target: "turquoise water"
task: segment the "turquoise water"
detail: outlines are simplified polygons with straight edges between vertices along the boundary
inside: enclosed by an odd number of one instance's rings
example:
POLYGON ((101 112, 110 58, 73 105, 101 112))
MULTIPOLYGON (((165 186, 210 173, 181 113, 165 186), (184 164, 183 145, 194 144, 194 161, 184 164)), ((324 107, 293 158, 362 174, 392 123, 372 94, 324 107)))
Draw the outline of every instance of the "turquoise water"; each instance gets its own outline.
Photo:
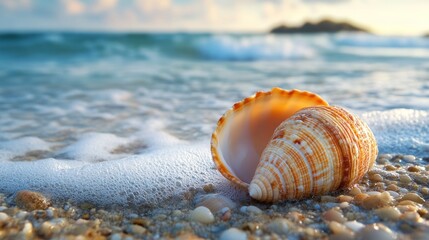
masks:
MULTIPOLYGON (((119 194, 117 189, 126 185, 131 180, 122 178, 117 165, 125 169, 134 168, 128 175, 140 181, 141 175, 149 174, 147 168, 135 168, 142 161, 171 158, 183 180, 180 184, 182 190, 190 186, 196 187, 209 181, 221 182, 222 177, 204 173, 211 165, 208 143, 212 132, 219 117, 235 102, 260 90, 268 90, 275 86, 287 89, 295 88, 315 92, 327 100, 330 104, 343 106, 362 116, 371 125, 379 142, 380 152, 414 154, 420 157, 429 156, 429 39, 414 37, 386 37, 363 34, 309 35, 190 34, 153 34, 34 33, 30 34, 0 34, 0 175, 4 180, 0 185, 0 192, 13 192, 18 189, 30 188, 52 192, 59 186, 64 190, 66 198, 74 195, 66 190, 79 188, 81 192, 93 192, 97 181, 115 186, 107 195, 119 194), (71 184, 65 179, 80 176, 79 171, 94 173, 98 180, 84 178, 81 182, 71 184), (192 179, 188 171, 177 166, 193 165, 199 172, 192 179), (48 181, 42 180, 44 170, 53 177, 48 181), (34 169, 40 169, 38 181, 34 180, 34 169), (170 146, 184 144, 191 147, 175 149, 170 146), (21 173, 20 179, 16 179, 14 173, 18 168, 21 173), (113 177, 104 179, 105 171, 110 171, 113 177), (58 169, 70 169, 69 173, 59 174, 58 169), (128 159, 131 165, 121 165, 128 159)), ((138 184, 133 191, 147 191, 138 184)), ((132 196, 140 202, 142 197, 132 196)), ((111 199, 111 203, 124 201, 111 199)), ((152 170, 161 166, 154 164, 152 170)))

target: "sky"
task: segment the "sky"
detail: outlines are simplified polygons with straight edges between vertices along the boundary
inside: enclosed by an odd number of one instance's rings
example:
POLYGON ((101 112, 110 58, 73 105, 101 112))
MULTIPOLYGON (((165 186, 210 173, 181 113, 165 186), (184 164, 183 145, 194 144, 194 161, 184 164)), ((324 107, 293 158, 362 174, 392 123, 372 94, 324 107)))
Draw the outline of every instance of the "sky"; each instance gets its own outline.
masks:
POLYGON ((189 32, 266 32, 271 28, 280 24, 299 25, 306 21, 315 21, 326 18, 351 22, 367 28, 376 33, 386 35, 418 35, 429 33, 429 0, 261 0, 0 0, 0 31, 23 31, 27 30, 36 31, 46 30, 75 31, 124 31, 189 32))

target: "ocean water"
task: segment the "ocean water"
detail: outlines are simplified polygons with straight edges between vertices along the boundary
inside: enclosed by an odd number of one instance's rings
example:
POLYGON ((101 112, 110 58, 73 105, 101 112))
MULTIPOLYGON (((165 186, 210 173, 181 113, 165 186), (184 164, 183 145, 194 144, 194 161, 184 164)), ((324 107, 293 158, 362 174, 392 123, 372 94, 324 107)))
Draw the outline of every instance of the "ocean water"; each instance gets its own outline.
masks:
POLYGON ((132 205, 137 204, 155 204, 181 193, 192 187, 198 188, 210 182, 221 192, 234 197, 241 197, 246 194, 233 186, 214 169, 210 154, 210 136, 219 117, 236 102, 261 90, 266 91, 274 87, 312 91, 320 95, 331 104, 345 107, 361 116, 371 127, 378 141, 380 153, 414 154, 421 159, 429 156, 429 39, 417 37, 389 37, 364 34, 276 35, 254 34, 139 34, 51 33, 31 33, 9 34, 5 33, 0 35, 0 192, 10 194, 22 189, 40 190, 56 199, 69 199, 80 202, 85 201, 102 204, 132 205))

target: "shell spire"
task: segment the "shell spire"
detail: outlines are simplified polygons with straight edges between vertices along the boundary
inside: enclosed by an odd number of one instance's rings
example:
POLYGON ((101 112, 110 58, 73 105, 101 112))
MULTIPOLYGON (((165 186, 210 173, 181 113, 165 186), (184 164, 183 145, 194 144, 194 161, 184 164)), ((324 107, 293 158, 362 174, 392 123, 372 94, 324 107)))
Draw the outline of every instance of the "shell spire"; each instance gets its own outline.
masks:
POLYGON ((373 164, 378 153, 376 141, 368 126, 357 117, 339 107, 327 106, 329 107, 310 107, 300 111, 280 125, 276 130, 270 142, 264 150, 255 174, 249 188, 249 193, 251 197, 261 201, 274 202, 281 200, 299 199, 315 195, 320 195, 339 188, 351 186, 361 179, 373 164))

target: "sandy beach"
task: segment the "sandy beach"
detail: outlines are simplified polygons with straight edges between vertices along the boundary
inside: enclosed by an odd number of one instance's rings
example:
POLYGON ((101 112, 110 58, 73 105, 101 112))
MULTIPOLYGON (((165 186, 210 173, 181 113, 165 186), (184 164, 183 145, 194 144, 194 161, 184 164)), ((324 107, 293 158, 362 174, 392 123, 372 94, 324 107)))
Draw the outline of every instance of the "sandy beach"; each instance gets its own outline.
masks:
POLYGON ((241 201, 234 201, 225 196, 218 194, 213 185, 206 185, 198 189, 191 189, 183 195, 154 206, 136 206, 132 208, 100 207, 90 203, 77 204, 67 201, 53 201, 34 192, 23 191, 13 196, 0 194, 0 238, 5 239, 122 239, 296 239, 426 239, 429 234, 429 207, 427 199, 429 198, 429 161, 410 155, 397 155, 381 154, 377 159, 377 163, 358 185, 326 195, 295 201, 287 201, 274 204, 259 203, 248 198, 241 201))

